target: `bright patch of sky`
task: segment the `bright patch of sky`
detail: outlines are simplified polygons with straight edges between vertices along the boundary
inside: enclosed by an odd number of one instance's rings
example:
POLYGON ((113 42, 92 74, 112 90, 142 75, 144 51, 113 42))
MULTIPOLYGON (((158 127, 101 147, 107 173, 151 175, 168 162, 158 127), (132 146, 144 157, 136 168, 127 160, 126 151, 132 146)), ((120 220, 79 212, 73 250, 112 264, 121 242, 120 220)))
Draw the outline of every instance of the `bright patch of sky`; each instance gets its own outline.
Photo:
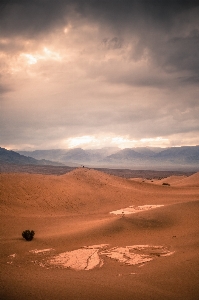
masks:
POLYGON ((85 149, 89 149, 103 147, 107 147, 107 145, 110 147, 118 147, 122 149, 124 148, 143 147, 147 146, 154 147, 167 147, 169 144, 169 140, 160 137, 156 138, 145 139, 135 140, 131 140, 130 138, 119 136, 114 137, 112 136, 103 136, 99 137, 91 136, 80 136, 82 137, 77 137, 69 138, 63 141, 63 147, 66 148, 75 148, 79 147, 85 149))
POLYGON ((162 0, 159 6, 148 0, 92 1, 69 0, 63 1, 36 1, 26 2, 20 0, 15 2, 9 1, 0 8, 0 136, 1 147, 17 149, 44 149, 70 147, 99 148, 110 146, 117 146, 121 148, 139 146, 159 146, 163 147, 199 144, 199 53, 199 5, 194 0, 180 2, 176 0, 170 1, 162 0))

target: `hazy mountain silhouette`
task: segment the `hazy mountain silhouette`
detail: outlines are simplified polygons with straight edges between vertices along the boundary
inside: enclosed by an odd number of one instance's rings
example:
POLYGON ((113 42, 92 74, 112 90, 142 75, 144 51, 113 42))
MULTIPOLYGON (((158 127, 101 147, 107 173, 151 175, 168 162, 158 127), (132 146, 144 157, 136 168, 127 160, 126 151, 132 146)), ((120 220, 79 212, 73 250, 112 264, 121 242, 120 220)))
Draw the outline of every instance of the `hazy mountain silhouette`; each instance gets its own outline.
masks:
POLYGON ((38 159, 46 159, 56 161, 68 165, 85 165, 95 167, 110 167, 146 169, 165 169, 186 168, 199 169, 199 146, 183 146, 181 147, 162 148, 158 147, 142 147, 121 149, 112 147, 110 147, 99 149, 90 149, 84 150, 80 148, 70 149, 34 150, 36 151, 19 151, 20 154, 38 159))
POLYGON ((19 153, 26 156, 30 156, 36 159, 43 159, 54 160, 63 163, 69 164, 73 163, 78 165, 80 164, 89 163, 93 162, 98 163, 108 156, 119 151, 119 148, 115 147, 104 147, 106 148, 98 149, 94 149, 84 150, 80 148, 68 149, 56 149, 46 150, 24 151, 16 151, 19 153))
POLYGON ((32 157, 22 155, 14 151, 5 149, 0 147, 0 162, 3 163, 9 164, 24 165, 45 165, 60 166, 64 164, 62 164, 57 162, 49 161, 44 159, 38 160, 32 157))

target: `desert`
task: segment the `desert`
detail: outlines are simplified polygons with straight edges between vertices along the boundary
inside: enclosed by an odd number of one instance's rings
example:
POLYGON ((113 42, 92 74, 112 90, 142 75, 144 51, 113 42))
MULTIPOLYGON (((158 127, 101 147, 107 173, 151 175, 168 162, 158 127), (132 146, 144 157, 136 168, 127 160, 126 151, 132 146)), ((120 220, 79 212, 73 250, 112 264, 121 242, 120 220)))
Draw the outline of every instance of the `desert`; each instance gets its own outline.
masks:
POLYGON ((198 255, 199 237, 198 217, 199 213, 199 172, 189 176, 173 176, 159 180, 127 179, 105 173, 101 171, 85 168, 78 168, 62 175, 51 175, 20 173, 0 173, 1 209, 1 290, 0 295, 2 299, 129 299, 188 299, 193 300, 199 298, 199 259, 198 255), (27 241, 21 237, 21 232, 26 229, 35 230, 35 238, 31 241, 27 241), (133 208, 133 213, 110 213, 129 207, 133 208), (171 185, 161 185, 166 181, 171 185))
POLYGON ((199 50, 199 0, 1 0, 0 5, 0 253, 0 300, 199 300, 199 50))

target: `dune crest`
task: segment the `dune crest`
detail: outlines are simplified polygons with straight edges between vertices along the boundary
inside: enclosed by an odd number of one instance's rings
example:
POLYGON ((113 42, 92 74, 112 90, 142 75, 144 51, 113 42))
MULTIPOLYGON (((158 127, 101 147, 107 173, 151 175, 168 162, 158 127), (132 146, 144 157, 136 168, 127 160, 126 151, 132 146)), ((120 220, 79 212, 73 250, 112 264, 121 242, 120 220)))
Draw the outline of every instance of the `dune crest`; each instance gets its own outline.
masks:
POLYGON ((140 212, 149 210, 164 206, 165 205, 145 205, 141 206, 129 206, 129 207, 114 211, 110 212, 110 214, 121 215, 132 214, 140 212))
POLYGON ((196 173, 190 176, 186 177, 181 180, 177 181, 175 184, 175 186, 188 187, 199 187, 199 172, 196 173))
MULTIPOLYGON (((83 168, 79 168, 60 176, 17 173, 13 174, 0 174, 1 205, 1 212, 5 214, 9 213, 15 215, 33 215, 31 214, 39 215, 45 213, 46 215, 65 214, 75 214, 98 213, 108 213, 126 206, 134 205, 138 206, 151 204, 152 205, 159 205, 161 197, 161 204, 179 201, 184 201, 197 199, 196 194, 188 188, 186 193, 179 191, 171 191, 171 187, 167 188, 163 186, 151 184, 142 183, 106 174, 99 171, 83 168), (168 196, 172 194, 172 197, 168 196)), ((197 187, 198 173, 184 179, 185 188, 188 181, 190 186, 194 186, 193 181, 197 187)))
POLYGON ((0 216, 1 220, 0 235, 0 241, 1 285, 0 298, 16 300, 24 298, 28 300, 43 299, 55 300, 78 299, 86 300, 97 299, 137 300, 152 299, 179 300, 179 295, 183 295, 184 299, 188 300, 199 299, 198 247, 199 243, 198 217, 199 213, 199 198, 198 173, 186 178, 181 178, 183 185, 174 185, 174 180, 179 178, 171 178, 173 184, 166 186, 152 182, 138 182, 106 174, 102 172, 84 168, 80 168, 64 175, 14 174, 0 174, 0 216), (20 234, 29 227, 36 232, 34 239, 30 242, 25 241, 20 234), (120 212, 116 216, 109 212, 120 212))

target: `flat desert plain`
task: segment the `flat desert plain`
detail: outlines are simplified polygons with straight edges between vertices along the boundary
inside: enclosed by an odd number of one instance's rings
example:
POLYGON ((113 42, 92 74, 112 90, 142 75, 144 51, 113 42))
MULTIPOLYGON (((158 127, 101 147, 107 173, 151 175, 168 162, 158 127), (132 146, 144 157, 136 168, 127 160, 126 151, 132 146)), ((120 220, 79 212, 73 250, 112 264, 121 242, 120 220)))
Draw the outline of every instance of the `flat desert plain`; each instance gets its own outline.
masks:
POLYGON ((5 300, 38 299, 119 299, 176 299, 195 300, 199 299, 199 172, 185 178, 185 176, 166 178, 161 181, 152 181, 126 179, 106 174, 100 171, 84 168, 78 168, 64 175, 57 176, 53 175, 30 174, 20 173, 0 174, 0 212, 1 216, 0 241, 1 247, 0 266, 0 298, 5 300), (20 236, 25 229, 35 230, 35 236, 33 240, 28 242, 20 236), (171 185, 161 185, 164 181, 171 185))

